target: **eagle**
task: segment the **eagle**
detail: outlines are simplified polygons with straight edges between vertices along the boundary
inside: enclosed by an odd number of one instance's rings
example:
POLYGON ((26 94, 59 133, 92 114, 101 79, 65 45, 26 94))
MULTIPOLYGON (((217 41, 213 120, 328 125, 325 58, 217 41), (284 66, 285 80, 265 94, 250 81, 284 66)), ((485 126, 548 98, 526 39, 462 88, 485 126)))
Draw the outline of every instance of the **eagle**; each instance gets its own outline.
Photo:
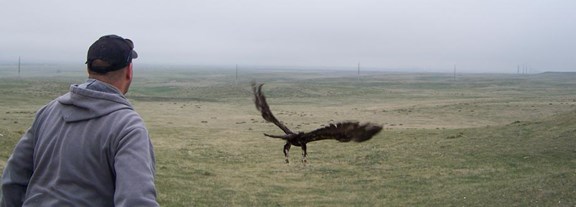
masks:
POLYGON ((281 129, 286 134, 282 135, 273 135, 264 133, 265 136, 273 138, 279 138, 286 141, 283 151, 285 156, 285 162, 289 164, 289 151, 292 145, 301 147, 302 151, 302 162, 306 163, 307 152, 307 148, 306 144, 313 141, 332 139, 342 142, 351 142, 349 141, 362 142, 367 141, 382 130, 382 126, 368 122, 362 124, 356 121, 345 121, 333 124, 308 132, 293 132, 275 117, 271 111, 270 108, 262 91, 262 86, 265 84, 257 84, 256 82, 252 82, 252 88, 254 95, 255 106, 265 120, 273 123, 281 129))

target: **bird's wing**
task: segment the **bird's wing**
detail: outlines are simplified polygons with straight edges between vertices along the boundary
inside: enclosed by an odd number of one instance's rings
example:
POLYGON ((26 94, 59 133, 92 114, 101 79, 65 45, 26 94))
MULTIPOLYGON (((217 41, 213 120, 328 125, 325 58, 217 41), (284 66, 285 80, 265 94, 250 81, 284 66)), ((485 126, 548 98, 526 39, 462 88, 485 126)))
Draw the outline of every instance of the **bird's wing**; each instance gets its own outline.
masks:
POLYGON ((350 142, 348 141, 362 142, 370 139, 382 130, 382 126, 377 125, 370 123, 360 124, 357 122, 341 122, 336 124, 331 124, 328 126, 314 130, 304 135, 306 141, 308 142, 326 139, 333 139, 337 140, 341 142, 350 142))
POLYGON ((281 129, 287 134, 295 134, 290 130, 282 123, 278 120, 276 118, 271 111, 264 95, 261 90, 263 85, 264 84, 257 84, 254 82, 252 82, 252 87, 254 95, 254 100, 256 108, 261 112, 262 116, 265 120, 273 123, 281 129))

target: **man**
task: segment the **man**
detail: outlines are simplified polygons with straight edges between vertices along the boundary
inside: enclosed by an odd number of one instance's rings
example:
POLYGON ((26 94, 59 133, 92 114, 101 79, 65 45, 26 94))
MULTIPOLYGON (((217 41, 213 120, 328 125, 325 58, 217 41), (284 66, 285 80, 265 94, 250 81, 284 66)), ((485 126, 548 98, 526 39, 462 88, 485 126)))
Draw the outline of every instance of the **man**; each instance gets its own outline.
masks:
POLYGON ((158 206, 154 182, 155 162, 153 147, 142 119, 125 97, 131 83, 133 70, 132 59, 137 57, 132 41, 115 35, 108 35, 100 38, 89 47, 87 58, 87 66, 89 78, 85 83, 71 86, 68 93, 52 101, 38 111, 32 125, 19 141, 7 162, 2 177, 2 198, 0 206, 158 206))

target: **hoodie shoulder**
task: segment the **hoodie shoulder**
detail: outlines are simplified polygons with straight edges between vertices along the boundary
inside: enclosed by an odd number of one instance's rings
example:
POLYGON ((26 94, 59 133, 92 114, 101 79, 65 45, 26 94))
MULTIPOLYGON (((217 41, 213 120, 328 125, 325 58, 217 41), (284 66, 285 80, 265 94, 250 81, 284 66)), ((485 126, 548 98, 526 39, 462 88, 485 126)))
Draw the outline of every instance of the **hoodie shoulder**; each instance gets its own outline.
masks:
POLYGON ((62 106, 61 113, 63 119, 67 122, 81 121, 95 118, 103 116, 118 110, 127 109, 133 110, 133 107, 123 95, 116 93, 103 92, 80 87, 77 85, 72 85, 69 92, 56 99, 57 102, 62 106))

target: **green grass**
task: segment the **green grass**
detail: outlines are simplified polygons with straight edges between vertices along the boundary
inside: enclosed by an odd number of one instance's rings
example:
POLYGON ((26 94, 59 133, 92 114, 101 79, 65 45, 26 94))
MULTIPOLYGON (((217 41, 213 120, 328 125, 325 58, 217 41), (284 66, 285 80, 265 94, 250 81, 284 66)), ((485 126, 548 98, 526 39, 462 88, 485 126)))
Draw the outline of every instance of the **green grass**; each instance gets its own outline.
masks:
MULTIPOLYGON (((458 77, 455 82, 449 74, 423 74, 377 73, 361 77, 361 81, 346 72, 328 73, 317 71, 278 71, 274 72, 252 71, 242 74, 236 86, 233 72, 227 71, 136 71, 139 79, 135 80, 128 96, 148 126, 156 151, 158 199, 163 206, 576 206, 576 95, 576 76, 569 74, 545 74, 526 76, 513 75, 467 74, 458 77), (308 164, 299 163, 301 149, 292 147, 289 165, 285 164, 282 152, 283 141, 263 137, 262 133, 281 133, 278 128, 262 120, 253 105, 249 83, 252 79, 265 82, 264 91, 276 116, 294 130, 311 130, 328 123, 343 120, 373 121, 384 125, 385 129, 370 141, 363 143, 341 143, 326 141, 310 143, 308 147, 308 164)), ((0 89, 6 97, 0 100, 0 169, 19 137, 30 124, 36 109, 66 91, 70 84, 84 80, 80 75, 75 82, 68 77, 43 79, 37 77, 7 78, 0 79, 0 89)))

